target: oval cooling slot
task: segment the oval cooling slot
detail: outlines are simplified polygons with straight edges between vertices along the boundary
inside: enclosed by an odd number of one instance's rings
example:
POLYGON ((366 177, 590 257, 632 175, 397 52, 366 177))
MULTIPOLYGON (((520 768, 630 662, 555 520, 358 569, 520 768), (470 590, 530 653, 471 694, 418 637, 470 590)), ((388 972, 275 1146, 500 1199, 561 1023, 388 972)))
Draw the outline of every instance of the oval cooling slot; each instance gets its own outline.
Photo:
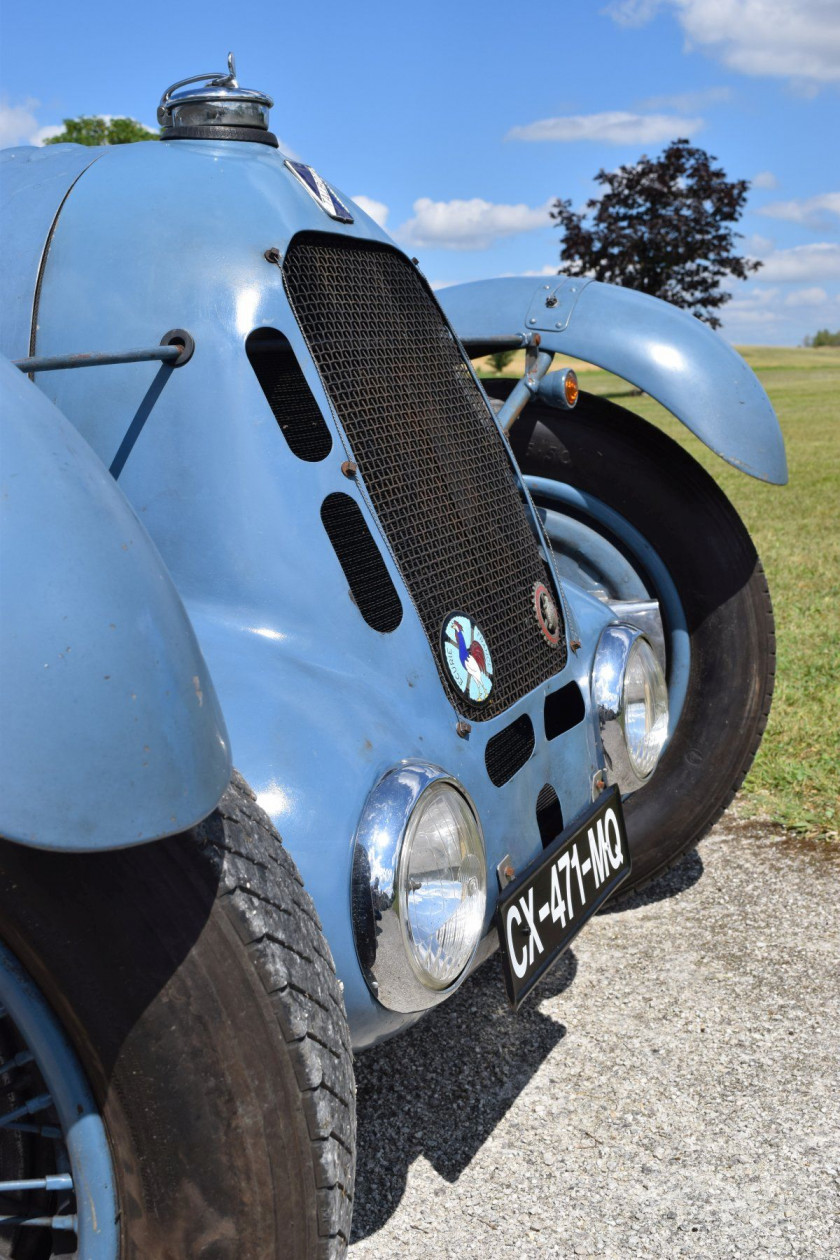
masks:
POLYGON ((282 333, 272 328, 260 328, 251 332, 246 340, 245 347, 248 358, 278 424, 293 454, 304 461, 315 462, 324 459, 332 449, 332 437, 288 340, 282 333))
POLYGON ((402 604, 379 549, 356 501, 344 493, 332 493, 324 501, 321 508, 321 518, 346 578, 353 598, 364 620, 374 629, 383 633, 393 632, 402 620, 402 604))
POLYGON ((577 683, 572 682, 547 696, 545 700, 544 711, 545 735, 548 740, 552 740, 572 728, 585 718, 585 704, 581 690, 577 683))
POLYGON ((552 785, 547 783, 539 792, 536 804, 536 816, 541 839, 544 849, 563 831, 563 817, 559 799, 552 785))
POLYGON ((524 714, 488 741, 485 752, 485 762, 488 775, 495 786, 499 787, 511 779, 529 760, 534 750, 535 738, 532 721, 528 715, 524 714))

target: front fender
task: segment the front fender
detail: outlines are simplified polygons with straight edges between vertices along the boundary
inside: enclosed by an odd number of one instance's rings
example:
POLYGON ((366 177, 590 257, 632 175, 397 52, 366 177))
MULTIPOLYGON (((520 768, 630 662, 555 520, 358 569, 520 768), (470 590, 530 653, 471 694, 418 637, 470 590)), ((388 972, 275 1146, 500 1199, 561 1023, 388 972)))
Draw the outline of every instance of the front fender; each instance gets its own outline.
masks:
POLYGON ((690 314, 663 301, 635 291, 581 278, 563 277, 538 283, 523 277, 480 281, 447 288, 437 295, 455 331, 473 357, 510 346, 512 338, 540 333, 542 349, 581 358, 620 376, 661 403, 714 452, 740 470, 759 479, 779 485, 787 483, 787 467, 782 435, 773 408, 760 382, 741 356, 713 331, 690 314))
POLYGON ((0 741, 0 836, 46 849, 91 850, 122 847, 182 831, 212 812, 227 784, 231 769, 226 728, 210 676, 185 610, 158 551, 108 471, 74 427, 21 372, 0 355, 0 403, 3 415, 0 520, 2 524, 2 603, 0 609, 0 695, 4 723, 0 741))

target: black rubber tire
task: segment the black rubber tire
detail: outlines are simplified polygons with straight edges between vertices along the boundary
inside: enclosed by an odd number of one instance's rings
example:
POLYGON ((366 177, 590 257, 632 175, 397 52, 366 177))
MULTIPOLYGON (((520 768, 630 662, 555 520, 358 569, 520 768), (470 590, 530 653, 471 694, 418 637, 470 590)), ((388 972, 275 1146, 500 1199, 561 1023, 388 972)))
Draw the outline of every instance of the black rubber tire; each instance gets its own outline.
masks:
POLYGON ((355 1091, 350 1042, 339 982, 314 906, 278 836, 242 778, 235 775, 218 808, 202 825, 180 836, 127 850, 91 855, 52 855, 0 841, 0 934, 40 986, 78 1051, 100 1105, 113 1154, 120 1210, 121 1260, 306 1260, 344 1256, 349 1237, 355 1164, 355 1091))
MULTIPOLYGON (((621 893, 645 885, 701 839, 733 799, 755 757, 769 714, 775 671, 775 635, 771 601, 763 569, 749 535, 731 503, 706 471, 672 439, 638 416, 604 399, 582 393, 575 411, 565 412, 537 403, 530 404, 517 421, 511 434, 514 453, 524 473, 559 480, 597 497, 624 516, 658 552, 678 589, 690 633, 691 662, 687 696, 676 731, 650 782, 626 800, 625 810, 633 862, 633 873, 621 893)), ((511 387, 507 382, 487 381, 490 396, 504 397, 511 387)))

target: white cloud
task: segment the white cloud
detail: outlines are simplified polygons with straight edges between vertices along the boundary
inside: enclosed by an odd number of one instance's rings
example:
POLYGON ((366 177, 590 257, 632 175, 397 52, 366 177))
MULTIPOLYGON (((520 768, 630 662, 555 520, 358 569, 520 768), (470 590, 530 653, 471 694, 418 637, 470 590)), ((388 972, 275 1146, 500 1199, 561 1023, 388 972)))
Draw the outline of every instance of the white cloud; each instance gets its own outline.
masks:
POLYGON ((786 307, 804 307, 821 306, 829 300, 825 289, 817 286, 792 291, 783 299, 786 307))
POLYGON ((5 99, 0 105, 0 148, 43 142, 37 139, 39 131, 48 129, 41 129, 34 112, 40 102, 28 98, 22 105, 11 105, 5 99))
POLYGON ((774 173, 770 171, 762 171, 755 175, 751 181, 752 187, 758 189, 766 189, 771 190, 778 187, 778 180, 774 173))
POLYGON ((762 280, 777 282, 796 282, 806 284, 810 282, 822 282, 833 279, 840 279, 840 244, 823 242, 774 251, 767 257, 760 273, 762 280))
POLYGON ((389 213, 389 207, 385 204, 361 194, 353 196, 352 200, 381 227, 384 229, 386 224, 389 213))
POLYGON ((425 198, 420 198, 412 204, 415 215, 398 229, 396 235, 403 243, 419 248, 437 248, 461 250, 478 250, 487 248, 499 239, 550 225, 548 210, 550 202, 540 207, 532 208, 524 204, 509 205, 492 203, 479 198, 438 202, 425 198))
POLYGON ((617 21, 626 25, 642 25, 663 9, 673 10, 686 35, 689 50, 693 45, 704 47, 731 69, 750 75, 778 76, 817 84, 840 80, 840 6, 834 0, 675 0, 613 0, 606 10, 617 21))
MULTIPOLYGON (((42 146, 47 141, 65 130, 63 124, 40 125, 35 113, 40 103, 37 99, 28 98, 22 105, 12 106, 4 100, 0 105, 0 148, 22 145, 42 146)), ((103 114, 98 116, 108 122, 123 115, 103 114)), ((155 133, 158 129, 157 124, 140 123, 149 131, 155 133)))
POLYGON ((731 323, 774 324, 779 323, 782 317, 779 311, 779 290, 775 288, 766 288, 755 286, 743 296, 734 298, 721 309, 721 316, 727 325, 731 323))
POLYGON ((512 127, 506 138, 515 140, 568 142, 579 141, 595 141, 617 144, 650 144, 692 135, 704 126, 703 118, 656 113, 644 114, 623 111, 613 111, 586 115, 572 115, 538 120, 530 124, 512 127))
POLYGON ((47 125, 38 128, 31 140, 29 142, 36 146, 42 146, 47 140, 59 135, 64 131, 64 125, 47 125))
POLYGON ((772 239, 759 234, 750 234, 744 238, 744 250, 751 257, 756 257, 763 258, 767 255, 773 252, 776 242, 772 239))
POLYGON ((832 226, 831 215, 840 218, 840 191, 818 195, 804 199, 795 199, 767 204, 759 209, 758 213, 765 216, 801 224, 819 229, 832 226))
POLYGON ((692 113, 714 105, 724 103, 731 100, 733 93, 730 87, 721 85, 695 91, 671 95, 666 95, 651 97, 641 102, 639 108, 647 111, 651 110, 672 109, 685 113, 692 113))

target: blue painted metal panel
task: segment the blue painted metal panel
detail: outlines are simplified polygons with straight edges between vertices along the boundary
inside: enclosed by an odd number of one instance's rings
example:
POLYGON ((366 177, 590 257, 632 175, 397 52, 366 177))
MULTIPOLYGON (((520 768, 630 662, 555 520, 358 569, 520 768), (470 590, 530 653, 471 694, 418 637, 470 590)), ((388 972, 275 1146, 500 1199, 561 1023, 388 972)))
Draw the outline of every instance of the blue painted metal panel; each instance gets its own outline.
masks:
POLYGON ((11 359, 21 358, 29 354, 34 297, 39 269, 46 241, 55 218, 68 191, 79 177, 105 150, 101 148, 69 144, 41 148, 25 146, 3 150, 0 154, 0 235, 3 239, 4 301, 0 305, 0 353, 11 359))
POLYGON ((0 754, 0 834, 23 843, 50 849, 84 850, 114 848, 178 832, 200 820, 214 808, 230 777, 230 764, 226 730, 210 676, 182 604, 151 540, 111 477, 76 430, 19 370, 0 358, 0 394, 3 416, 1 463, 2 601, 0 608, 0 698, 4 723, 0 754))
MULTIPOLYGON (((342 476, 341 463, 349 454, 285 296, 281 271, 263 256, 268 247, 284 252, 294 231, 308 229, 386 241, 385 233, 358 209, 352 227, 329 220, 271 149, 259 144, 179 141, 114 147, 77 183, 60 216, 44 271, 36 351, 47 356, 81 348, 101 351, 154 343, 169 327, 186 328, 196 340, 193 358, 175 372, 144 363, 46 374, 38 381, 112 469, 162 555, 187 608, 220 697, 236 763, 283 835, 319 910, 339 971, 356 1046, 370 1044, 414 1019, 386 1012, 373 1000, 357 964, 350 920, 350 873, 355 829, 368 794, 382 773, 404 758, 422 758, 458 776, 479 808, 485 834, 492 889, 496 866, 507 853, 519 869, 542 849, 534 806, 542 784, 553 782, 567 821, 586 808, 600 749, 596 718, 587 704, 586 720, 550 744, 542 738, 544 686, 497 719, 476 724, 467 740, 455 734, 457 715, 443 690, 429 643, 383 540, 383 554, 406 611, 396 631, 380 635, 363 622, 320 520, 325 495, 339 490, 355 497, 375 536, 379 530, 360 483, 342 476), (319 464, 296 459, 282 436, 244 351, 247 334, 265 324, 287 336, 334 435, 333 452, 319 464), (499 790, 485 773, 484 750, 490 737, 524 711, 531 714, 539 739, 532 760, 499 790)), ((552 685, 578 680, 587 698, 592 655, 610 610, 569 587, 566 592, 583 646, 552 685)), ((485 928, 491 932, 492 896, 485 928)))
POLYGON ((481 343, 504 337, 540 332, 542 349, 582 358, 612 372, 653 396, 724 460, 756 478, 776 484, 786 484, 787 470, 783 439, 775 414, 763 387, 747 364, 721 337, 690 314, 646 294, 594 281, 564 278, 536 285, 533 279, 521 277, 474 282, 445 289, 438 295, 451 323, 463 341, 481 343))

